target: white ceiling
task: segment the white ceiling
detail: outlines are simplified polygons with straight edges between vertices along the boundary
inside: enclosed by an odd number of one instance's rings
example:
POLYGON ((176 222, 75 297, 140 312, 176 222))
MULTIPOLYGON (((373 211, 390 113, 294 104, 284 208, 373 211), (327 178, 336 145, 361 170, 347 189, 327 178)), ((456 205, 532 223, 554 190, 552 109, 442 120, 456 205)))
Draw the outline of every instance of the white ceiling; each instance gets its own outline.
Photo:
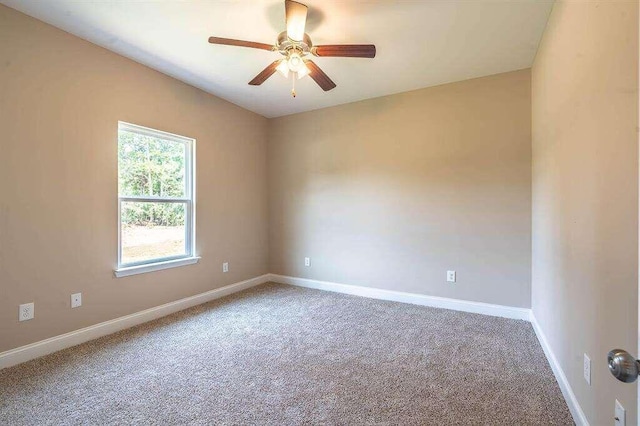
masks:
POLYGON ((296 82, 297 99, 290 96, 291 81, 276 73, 260 87, 248 86, 248 82, 266 66, 280 57, 279 53, 231 46, 213 46, 206 41, 212 35, 274 44, 278 33, 284 30, 284 0, 154 0, 0 0, 4 4, 264 116, 275 117, 451 82, 530 67, 554 0, 455 0, 393 1, 301 0, 310 7, 307 30, 314 44, 376 44, 376 59, 342 58, 313 58, 337 85, 332 91, 324 92, 308 77, 296 82))

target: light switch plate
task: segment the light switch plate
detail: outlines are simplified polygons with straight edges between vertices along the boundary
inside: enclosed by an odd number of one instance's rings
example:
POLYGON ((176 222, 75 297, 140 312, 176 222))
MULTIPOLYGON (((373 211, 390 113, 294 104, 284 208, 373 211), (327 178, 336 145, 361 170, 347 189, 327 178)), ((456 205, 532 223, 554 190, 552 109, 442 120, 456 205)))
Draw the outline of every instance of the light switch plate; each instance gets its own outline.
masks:
POLYGON ((76 293, 71 295, 71 308, 76 308, 81 306, 82 304, 82 294, 80 293, 76 293))
POLYGON ((617 426, 626 426, 626 411, 619 401, 616 398, 615 403, 615 410, 614 425, 617 426))

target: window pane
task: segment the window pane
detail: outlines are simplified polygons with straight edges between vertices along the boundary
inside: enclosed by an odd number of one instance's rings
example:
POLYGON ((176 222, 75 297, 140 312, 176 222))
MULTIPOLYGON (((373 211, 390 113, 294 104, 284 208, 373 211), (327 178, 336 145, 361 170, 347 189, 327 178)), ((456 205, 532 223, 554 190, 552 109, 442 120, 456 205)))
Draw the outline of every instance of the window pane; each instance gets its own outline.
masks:
POLYGON ((154 196, 182 198, 186 196, 185 185, 185 145, 179 142, 171 141, 119 129, 118 147, 119 183, 119 196, 154 196))
POLYGON ((186 211, 186 203, 138 202, 121 202, 121 264, 142 262, 153 259, 187 255, 185 227, 186 211))

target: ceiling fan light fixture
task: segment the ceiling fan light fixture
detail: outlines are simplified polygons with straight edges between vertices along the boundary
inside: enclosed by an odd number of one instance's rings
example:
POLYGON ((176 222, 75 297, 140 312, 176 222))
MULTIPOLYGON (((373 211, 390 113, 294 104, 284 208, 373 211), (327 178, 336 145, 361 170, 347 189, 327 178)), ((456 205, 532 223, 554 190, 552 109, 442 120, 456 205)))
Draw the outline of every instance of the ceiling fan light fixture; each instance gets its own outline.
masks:
POLYGON ((304 63, 297 72, 297 78, 300 79, 306 76, 310 73, 310 71, 306 65, 304 63))
POLYGON ((303 66, 304 68, 304 63, 299 53, 295 52, 289 54, 288 60, 288 64, 289 68, 292 72, 299 72, 299 71, 303 66))
POLYGON ((290 71, 289 66, 287 61, 283 60, 277 67, 276 70, 282 75, 287 79, 290 71))

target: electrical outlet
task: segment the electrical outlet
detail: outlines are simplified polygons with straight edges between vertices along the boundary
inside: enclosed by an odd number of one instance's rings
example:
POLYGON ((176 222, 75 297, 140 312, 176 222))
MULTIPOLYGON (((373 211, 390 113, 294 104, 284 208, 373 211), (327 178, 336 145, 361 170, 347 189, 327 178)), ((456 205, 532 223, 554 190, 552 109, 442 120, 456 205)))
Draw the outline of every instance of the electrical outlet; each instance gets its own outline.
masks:
POLYGON ((24 321, 29 320, 34 318, 34 303, 32 302, 33 303, 21 304, 19 307, 19 321, 24 321))
POLYGON ((456 271, 447 271, 447 282, 456 282, 456 271))
POLYGON ((591 385, 591 361, 587 354, 585 352, 584 356, 584 360, 583 371, 585 381, 590 385, 591 385))
POLYGON ((305 262, 305 266, 310 267, 311 265, 310 259, 309 257, 305 257, 304 262, 305 262))
POLYGON ((82 304, 82 294, 80 293, 76 293, 71 295, 71 308, 76 308, 81 306, 82 304))
POLYGON ((222 269, 223 273, 225 273, 229 272, 229 264, 228 262, 224 262, 222 265, 222 269))
POLYGON ((615 406, 614 425, 617 426, 626 426, 626 411, 625 409, 620 402, 616 399, 615 402, 615 406))

